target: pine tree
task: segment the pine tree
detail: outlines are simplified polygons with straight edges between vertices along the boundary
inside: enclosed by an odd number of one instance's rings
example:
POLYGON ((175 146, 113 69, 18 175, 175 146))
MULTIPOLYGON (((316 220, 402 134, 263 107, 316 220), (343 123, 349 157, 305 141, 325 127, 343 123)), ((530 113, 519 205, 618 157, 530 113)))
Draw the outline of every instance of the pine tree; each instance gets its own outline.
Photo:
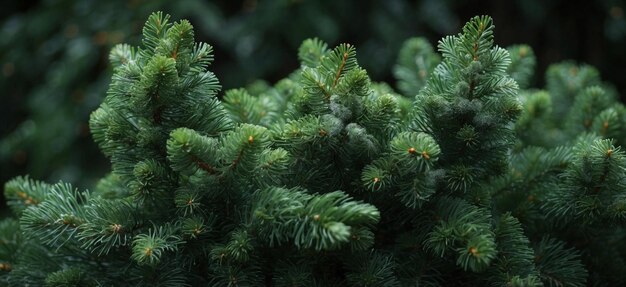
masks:
POLYGON ((23 176, 6 183, 5 194, 17 218, 0 221, 0 278, 5 285, 94 286, 553 286, 624 285, 624 257, 625 157, 619 146, 624 110, 592 73, 584 73, 572 86, 562 72, 572 72, 572 66, 558 66, 548 73, 548 91, 519 91, 519 86, 528 87, 534 66, 533 52, 527 45, 505 49, 495 46, 492 18, 485 16, 471 18, 458 35, 444 38, 438 43, 439 58, 425 40, 408 40, 395 69, 401 96, 384 83, 374 83, 357 61, 355 47, 344 43, 332 48, 318 39, 305 40, 299 50, 300 68, 273 86, 229 90, 218 100, 220 83, 208 68, 213 59, 211 45, 195 42, 193 26, 186 20, 171 23, 168 14, 153 13, 144 25, 142 46, 117 45, 109 54, 114 73, 105 101, 91 114, 90 127, 94 140, 111 162, 112 170, 92 191, 81 191, 67 183, 47 184, 23 176))
MULTIPOLYGON (((223 61, 213 67, 224 86, 235 87, 247 85, 258 79, 277 79, 297 65, 297 57, 286 57, 298 48, 303 35, 315 35, 333 43, 348 38, 360 44, 361 63, 380 78, 389 74, 393 58, 403 40, 417 28, 442 33, 454 31, 459 22, 451 10, 454 6, 450 3, 400 0, 390 6, 377 1, 211 1, 194 0, 180 1, 155 0, 151 1, 96 1, 49 0, 12 3, 3 6, 0 33, 0 88, 4 93, 0 116, 0 183, 18 175, 27 173, 40 179, 54 181, 61 179, 82 186, 92 186, 110 167, 91 139, 88 125, 89 115, 103 101, 111 76, 107 56, 112 46, 121 42, 138 43, 141 26, 151 11, 161 10, 194 20, 197 37, 211 42, 223 61), (353 14, 370 15, 358 25, 354 25, 353 14), (432 18, 451 20, 434 22, 432 18), (383 19, 405 19, 402 21, 388 21, 383 19), (351 9, 355 13, 345 14, 346 9, 351 9)), ((0 206, 4 206, 4 198, 0 196, 0 206)), ((260 80, 256 84, 267 84, 260 80)))
MULTIPOLYGON (((626 255, 623 243, 619 242, 626 234, 624 227, 624 170, 625 164, 620 146, 624 141, 625 128, 624 106, 616 101, 616 95, 610 86, 601 82, 599 74, 593 67, 566 62, 550 66, 546 75, 547 90, 533 90, 523 91, 519 94, 525 106, 520 118, 515 125, 518 140, 511 156, 509 173, 493 181, 490 188, 498 209, 512 212, 522 223, 530 238, 541 239, 536 256, 543 250, 552 252, 562 258, 553 258, 562 261, 563 268, 542 262, 546 255, 539 257, 537 263, 543 278, 550 285, 564 285, 569 279, 584 287, 584 274, 589 273, 587 283, 615 285, 626 284, 624 259, 626 255), (562 249, 577 249, 579 263, 574 263, 572 254, 562 249), (564 272, 559 276, 553 276, 559 272, 564 272)), ((532 69, 526 76, 532 76, 532 69)))
MULTIPOLYGON (((0 181, 4 182, 21 173, 26 173, 42 179, 55 181, 61 179, 83 186, 92 185, 109 169, 107 162, 91 139, 88 125, 89 115, 104 99, 111 76, 108 63, 108 52, 117 43, 139 41, 137 35, 146 16, 157 8, 188 17, 213 13, 216 9, 213 4, 194 0, 183 3, 168 1, 139 1, 130 3, 123 1, 95 1, 91 2, 64 0, 46 1, 30 1, 21 5, 32 6, 26 11, 16 11, 5 5, 3 12, 11 16, 0 19, 0 60, 3 68, 0 77, 0 88, 4 93, 0 114, 0 181)), ((197 24, 205 24, 202 17, 194 17, 199 19, 197 24)), ((0 206, 5 206, 4 198, 0 198, 0 206)))

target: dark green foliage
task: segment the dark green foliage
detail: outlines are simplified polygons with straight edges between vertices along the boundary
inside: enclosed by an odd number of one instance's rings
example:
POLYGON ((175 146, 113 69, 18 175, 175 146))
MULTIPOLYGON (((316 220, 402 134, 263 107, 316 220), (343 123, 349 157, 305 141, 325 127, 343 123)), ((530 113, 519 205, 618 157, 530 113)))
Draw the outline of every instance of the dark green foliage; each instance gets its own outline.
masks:
POLYGON ((440 61, 440 57, 434 52, 432 47, 426 39, 420 38, 413 38, 406 41, 403 45, 398 56, 397 64, 394 68, 394 75, 398 80, 397 86, 402 93, 408 96, 414 96, 412 93, 419 91, 426 83, 432 71, 440 61))
POLYGON ((547 91, 517 91, 531 83, 535 56, 527 45, 511 47, 508 51, 495 45, 493 20, 487 16, 472 17, 459 34, 439 41, 440 60, 424 40, 408 40, 395 69, 401 96, 383 83, 373 83, 357 60, 355 47, 344 43, 332 48, 318 39, 305 40, 299 50, 300 68, 273 86, 258 82, 250 88, 230 90, 219 100, 220 83, 208 67, 212 60, 211 45, 194 43, 194 30, 186 20, 171 23, 167 14, 153 13, 144 26, 142 47, 116 46, 109 55, 115 72, 106 99, 91 116, 90 125, 94 139, 111 162, 112 170, 92 191, 81 191, 66 183, 47 185, 22 176, 7 183, 4 191, 19 222, 10 218, 0 222, 0 281, 6 285, 99 286, 554 286, 617 285, 626 283, 612 274, 626 274, 623 265, 626 208, 625 159, 620 147, 625 108, 613 102, 616 96, 602 84, 593 68, 564 64, 550 68, 547 91), (573 82, 564 75, 573 70, 581 75, 573 82))
POLYGON ((454 252, 457 258, 456 264, 465 270, 470 270, 475 272, 484 271, 495 257, 497 253, 494 233, 490 230, 491 226, 490 217, 486 210, 472 205, 460 199, 442 198, 436 203, 438 204, 435 208, 435 212, 438 222, 433 229, 428 235, 425 244, 427 248, 437 255, 442 256, 454 252))
MULTIPOLYGON (((379 219, 379 212, 371 205, 356 201, 341 191, 316 195, 269 185, 283 185, 292 162, 286 149, 271 146, 270 133, 266 128, 247 123, 251 121, 233 117, 238 96, 231 96, 231 106, 225 110, 215 96, 219 87, 214 75, 206 70, 210 60, 211 46, 193 43, 193 30, 187 21, 169 23, 169 17, 157 12, 147 20, 144 30, 144 47, 136 49, 123 45, 113 49, 111 56, 115 73, 108 95, 101 107, 93 113, 90 124, 96 141, 112 162, 112 175, 103 180, 102 189, 128 189, 102 198, 101 193, 79 192, 67 184, 60 183, 51 187, 21 177, 8 184, 6 195, 11 198, 17 214, 22 213, 25 205, 36 205, 21 214, 22 230, 35 243, 54 248, 55 252, 80 257, 80 269, 57 270, 46 279, 47 284, 56 285, 80 281, 90 262, 97 256, 111 264, 123 253, 130 254, 128 265, 147 274, 134 278, 136 284, 145 284, 164 279, 155 271, 152 277, 146 268, 156 271, 166 266, 180 266, 163 285, 177 285, 181 283, 176 274, 190 273, 200 261, 205 266, 202 275, 196 279, 184 280, 185 284, 205 282, 218 285, 245 281, 246 276, 253 282, 259 282, 259 276, 250 276, 259 268, 255 249, 291 246, 299 249, 328 250, 349 246, 353 249, 365 249, 373 244, 372 228, 379 219), (179 252, 195 254, 191 260, 172 255, 179 252), (277 204, 280 198, 290 198, 284 205, 277 204), (81 254, 74 254, 75 248, 83 248, 81 254), (284 207, 294 208, 292 213, 285 212, 284 207), (216 236, 222 233, 232 234, 228 237, 216 236), (262 237, 266 233, 278 236, 262 237)), ((368 81, 363 72, 355 73, 356 65, 353 46, 343 45, 320 61, 320 67, 313 72, 323 75, 326 89, 362 97, 368 81)), ((93 273, 91 279, 101 283, 122 278, 120 273, 102 279, 93 273)))
POLYGON ((493 46, 493 29, 491 18, 473 18, 463 29, 464 33, 444 38, 438 45, 443 55, 443 61, 435 70, 427 85, 419 94, 416 99, 411 129, 431 134, 441 147, 442 155, 439 161, 439 167, 446 169, 445 184, 450 191, 461 193, 471 192, 487 177, 499 174, 506 164, 507 154, 513 135, 510 129, 510 123, 516 119, 522 107, 516 98, 517 84, 505 72, 510 61, 507 50, 493 46))
POLYGON ((514 126, 518 141, 511 156, 509 171, 503 176, 493 180, 488 188, 494 196, 496 207, 502 211, 511 211, 522 223, 529 238, 539 241, 536 245, 535 260, 540 277, 546 286, 623 285, 625 281, 623 264, 624 246, 613 240, 625 237, 624 222, 624 170, 625 164, 620 146, 624 141, 624 106, 616 101, 616 96, 610 86, 601 82, 599 74, 593 67, 566 62, 551 66, 546 74, 546 90, 521 91, 520 96, 524 106, 521 117, 514 126))
POLYGON ((507 48, 511 58, 511 63, 507 70, 508 74, 517 82, 520 88, 528 88, 531 81, 533 75, 536 62, 534 54, 532 48, 526 45, 515 45, 507 48))
POLYGON ((376 253, 368 254, 365 253, 354 257, 353 261, 347 262, 346 267, 348 271, 347 278, 347 283, 351 286, 382 286, 386 287, 401 286, 394 275, 395 263, 391 257, 376 253))
POLYGON ((575 221, 581 224, 596 224, 600 222, 608 222, 626 219, 626 209, 624 203, 623 192, 625 188, 623 180, 626 176, 626 172, 623 168, 626 164, 623 152, 612 144, 610 140, 595 140, 591 143, 582 140, 574 148, 574 157, 567 169, 563 173, 559 188, 548 195, 543 206, 548 216, 555 218, 556 220, 575 221), (569 201, 567 205, 562 204, 569 201))
POLYGON ((62 287, 79 286, 83 287, 92 286, 97 286, 95 281, 89 278, 89 274, 84 271, 77 268, 70 268, 68 269, 62 270, 52 273, 46 278, 45 283, 46 286, 55 287, 62 287))
MULTIPOLYGON (((0 88, 3 92, 3 102, 0 114, 0 179, 4 181, 20 173, 28 173, 34 177, 55 180, 62 179, 74 182, 80 186, 93 186, 109 167, 105 159, 91 140, 88 126, 89 114, 102 102, 111 78, 107 55, 113 46, 121 42, 138 43, 141 24, 154 9, 162 9, 187 16, 200 15, 214 15, 217 9, 213 3, 191 0, 184 4, 161 0, 145 2, 109 1, 92 1, 51 0, 20 3, 3 7, 3 16, 1 22, 0 61, 2 65, 0 76, 0 88)), ((131 54, 130 45, 111 54, 111 62, 115 65, 131 54)), ((216 29, 206 25, 208 30, 216 29)))
MULTIPOLYGON (((291 241, 297 248, 321 250, 337 249, 346 243, 358 240, 354 237, 360 227, 371 228, 380 218, 379 212, 371 205, 355 203, 341 191, 332 192, 317 196, 312 196, 302 191, 277 188, 270 188, 259 192, 254 202, 251 218, 251 224, 257 228, 261 236, 260 240, 267 240, 270 246, 279 246, 291 241), (335 206, 331 209, 327 209, 326 206, 335 206)), ((364 247, 370 247, 374 242, 366 242, 364 247)))
POLYGON ((26 177, 18 177, 13 179, 5 184, 5 196, 7 199, 7 203, 11 208, 15 214, 19 214, 30 205, 37 205, 46 197, 52 187, 45 183, 36 181, 26 177))
POLYGON ((564 243, 550 238, 543 238, 538 244, 535 257, 536 261, 537 269, 546 286, 585 286, 585 279, 587 273, 579 259, 579 254, 575 251, 564 246, 564 243))
POLYGON ((496 242, 498 243, 498 254, 495 260, 495 267, 489 272, 493 274, 492 285, 507 284, 514 286, 541 286, 537 272, 533 266, 535 265, 534 260, 535 255, 533 251, 530 247, 530 242, 526 237, 519 221, 509 213, 504 213, 496 224, 495 235, 496 242))

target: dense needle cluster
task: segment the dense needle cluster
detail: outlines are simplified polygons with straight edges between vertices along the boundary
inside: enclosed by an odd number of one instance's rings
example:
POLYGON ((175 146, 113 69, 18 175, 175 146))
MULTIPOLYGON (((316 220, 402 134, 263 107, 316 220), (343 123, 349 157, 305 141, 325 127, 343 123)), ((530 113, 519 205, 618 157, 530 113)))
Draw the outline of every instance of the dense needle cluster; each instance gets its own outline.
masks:
POLYGON ((358 64, 354 45, 342 44, 332 49, 318 39, 305 40, 297 53, 302 67, 273 86, 258 84, 228 91, 219 99, 220 84, 208 67, 213 59, 211 45, 196 42, 189 21, 169 22, 169 16, 154 12, 144 26, 142 47, 116 46, 109 56, 115 72, 105 101, 91 114, 90 128, 96 143, 111 161, 112 171, 91 191, 81 191, 66 183, 48 184, 21 176, 5 184, 5 194, 18 220, 8 218, 0 222, 0 279, 4 285, 99 286, 572 286, 625 284, 626 160, 618 145, 626 140, 626 108, 615 102, 616 96, 591 67, 567 63, 552 66, 547 73, 547 90, 528 90, 535 64, 532 48, 522 45, 505 49, 494 45, 494 26, 489 16, 473 17, 458 35, 440 40, 437 55, 427 41, 417 38, 406 41, 394 70, 401 95, 384 83, 374 83, 358 64))

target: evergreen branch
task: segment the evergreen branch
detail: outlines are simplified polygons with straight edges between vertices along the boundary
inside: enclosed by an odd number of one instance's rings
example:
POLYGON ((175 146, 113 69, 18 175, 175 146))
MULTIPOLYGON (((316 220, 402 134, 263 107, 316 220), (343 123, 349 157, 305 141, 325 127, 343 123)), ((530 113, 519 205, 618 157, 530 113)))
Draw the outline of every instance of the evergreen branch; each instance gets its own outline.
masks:
POLYGON ((310 68, 303 68, 302 75, 302 80, 306 91, 312 94, 323 94, 325 100, 329 100, 331 96, 321 77, 318 72, 310 68))
POLYGON ((212 231, 213 226, 215 218, 211 216, 207 220, 202 216, 195 216, 184 219, 181 226, 181 231, 187 238, 196 239, 203 237, 212 231))
MULTIPOLYGON (((202 196, 199 191, 191 189, 187 187, 180 187, 176 192, 175 196, 174 201, 179 213, 186 217, 192 215, 197 214, 202 212, 203 203, 202 202, 202 196)), ((195 234, 195 236, 199 234, 195 234)))
POLYGON ((244 230, 236 230, 230 234, 230 239, 226 245, 222 246, 215 247, 212 251, 212 255, 213 259, 219 262, 219 264, 225 264, 225 260, 236 263, 241 264, 250 261, 252 252, 254 251, 253 240, 248 233, 244 230))
POLYGON ((49 274, 45 280, 46 286, 95 286, 96 284, 95 280, 84 270, 80 268, 76 267, 72 267, 67 269, 57 271, 53 273, 49 274))
POLYGON ((243 124, 231 132, 227 133, 221 140, 221 146, 218 152, 222 161, 225 165, 224 174, 235 172, 248 172, 254 169, 258 161, 259 154, 268 146, 268 136, 266 128, 248 124, 243 124))
MULTIPOLYGON (((333 81, 332 88, 335 88, 344 68, 349 55, 347 52, 344 52, 342 58, 341 63, 338 69, 334 79, 333 81)), ((350 48, 349 44, 345 44, 349 46, 350 48)))
POLYGON ((209 174, 211 175, 215 175, 219 173, 218 172, 214 167, 209 164, 205 162, 204 162, 197 157, 195 156, 191 156, 191 160, 201 169, 205 171, 209 174))
POLYGON ((171 226, 166 225, 149 229, 148 234, 140 234, 134 237, 132 244, 132 254, 131 258, 141 265, 149 265, 153 266, 158 264, 161 260, 162 255, 166 252, 172 252, 177 250, 179 245, 183 242, 178 236, 174 235, 174 231, 171 226))
POLYGON ((302 66, 306 66, 312 68, 318 67, 323 57, 328 53, 327 44, 317 38, 304 40, 298 50, 298 57, 300 61, 302 66))
POLYGON ((237 166, 241 159, 243 155, 245 150, 242 148, 237 155, 237 156, 231 163, 228 167, 230 170, 234 170, 237 166))
POLYGON ((20 262, 20 254, 24 239, 20 230, 19 221, 12 218, 6 218, 0 221, 0 271, 9 272, 13 270, 14 264, 20 262))
POLYGON ((85 211, 84 204, 89 200, 89 193, 82 193, 72 187, 70 184, 58 183, 50 188, 50 190, 43 201, 35 207, 30 207, 24 211, 20 219, 20 225, 22 230, 30 237, 38 238, 46 245, 59 248, 72 239, 79 231, 78 227, 87 221, 87 215, 85 211))
POLYGON ((376 252, 371 252, 370 254, 364 253, 354 257, 353 259, 345 264, 348 271, 347 278, 348 283, 352 286, 363 286, 372 287, 376 286, 391 287, 400 286, 400 284, 397 280, 394 271, 396 264, 391 256, 387 256, 376 252))
POLYGON ((319 117, 308 115, 295 120, 290 120, 285 124, 278 127, 276 132, 275 132, 277 144, 282 147, 287 149, 292 150, 309 145, 313 146, 329 140, 334 137, 339 135, 343 127, 341 122, 338 119, 329 117, 319 117))
POLYGON ((522 88, 527 88, 530 83, 532 77, 534 73, 534 69, 536 64, 536 60, 534 52, 530 46, 526 45, 515 45, 507 48, 508 51, 511 57, 511 63, 508 68, 507 72, 518 84, 522 88))
POLYGON ((209 284, 211 286, 231 286, 235 287, 252 286, 261 286, 264 284, 260 281, 264 278, 261 275, 261 267, 254 265, 238 265, 224 264, 214 266, 211 269, 209 284))
POLYGON ((613 145, 611 140, 602 140, 590 138, 581 140, 574 148, 575 156, 573 162, 564 173, 562 182, 559 189, 547 194, 546 199, 542 206, 546 213, 562 220, 566 219, 570 221, 576 219, 582 220, 582 224, 591 224, 600 219, 613 217, 608 212, 616 195, 621 193, 624 187, 623 181, 626 177, 626 172, 625 168, 626 160, 622 151, 613 145))
POLYGON ((512 155, 511 160, 512 165, 509 172, 501 177, 494 180, 491 185, 491 193, 494 198, 499 198, 504 193, 509 192, 517 186, 521 185, 525 186, 526 192, 541 184, 550 174, 559 173, 563 168, 568 166, 574 157, 570 147, 560 146, 550 150, 538 147, 530 147, 526 148, 519 153, 512 155))
POLYGON ((86 213, 88 221, 83 224, 77 237, 82 243, 82 247, 98 254, 99 256, 108 254, 112 248, 130 245, 131 235, 141 223, 135 210, 135 207, 130 205, 126 200, 103 200, 98 198, 90 201, 86 208, 86 213))
POLYGON ((169 20, 171 16, 167 15, 163 16, 163 13, 160 11, 150 15, 143 28, 143 37, 142 42, 146 48, 146 52, 154 52, 157 47, 159 46, 160 42, 165 36, 167 30, 170 26, 169 20))
POLYGON ((395 97, 391 94, 383 94, 370 101, 368 101, 363 114, 357 121, 366 128, 366 130, 373 134, 386 134, 395 131, 400 123, 400 103, 402 99, 398 97, 395 97))
POLYGON ((144 286, 146 287, 151 286, 174 287, 188 287, 192 286, 189 282, 189 273, 187 272, 181 267, 172 262, 163 262, 155 266, 147 264, 140 265, 136 264, 129 270, 124 270, 126 271, 122 280, 134 286, 144 286))
POLYGON ((379 220, 379 212, 371 205, 354 201, 342 192, 333 192, 321 195, 310 195, 296 189, 269 188, 258 193, 254 204, 252 225, 256 227, 258 231, 268 239, 270 245, 281 245, 289 240, 293 240, 296 247, 301 248, 313 248, 317 250, 335 249, 350 241, 351 231, 352 226, 370 227, 379 220))
POLYGON ((398 164, 401 168, 400 173, 411 171, 425 171, 431 168, 437 160, 440 153, 440 148, 431 136, 423 133, 404 132, 393 138, 390 143, 391 155, 396 159, 398 164))
POLYGON ((326 54, 321 60, 321 64, 318 68, 320 72, 325 80, 324 83, 334 89, 338 82, 340 77, 358 66, 356 59, 356 52, 353 45, 343 43, 334 49, 326 54))
POLYGON ((393 74, 396 79, 398 88, 406 97, 417 95, 426 83, 436 65, 440 62, 440 57, 434 52, 430 43, 424 38, 410 38, 404 42, 400 51, 395 65, 393 69, 393 74))
POLYGON ((198 169, 203 170, 212 175, 218 174, 216 166, 217 160, 217 156, 216 151, 218 142, 215 139, 199 135, 196 131, 185 128, 180 128, 172 131, 167 142, 167 157, 170 163, 170 167, 175 171, 187 174, 194 174, 198 169))
MULTIPOLYGON (((365 70, 359 67, 357 67, 352 69, 348 72, 343 75, 342 79, 334 90, 334 92, 340 95, 344 95, 341 97, 337 97, 336 99, 344 103, 344 105, 348 104, 350 106, 355 104, 350 104, 350 101, 354 101, 354 99, 350 100, 348 98, 355 98, 359 97, 364 98, 368 96, 371 92, 371 82, 365 70)), ((331 96, 331 109, 333 100, 331 96)), ((355 111, 359 111, 356 108, 355 111)))
POLYGON ((288 152, 282 148, 278 148, 276 149, 265 149, 259 157, 257 166, 255 169, 255 176, 259 185, 259 186, 280 185, 284 177, 290 173, 289 168, 293 160, 288 152))
POLYGON ((554 110, 552 114, 552 119, 561 119, 566 116, 571 107, 576 95, 586 88, 601 84, 599 73, 595 68, 587 65, 577 65, 571 62, 565 62, 549 66, 546 72, 546 88, 552 98, 554 110))
POLYGON ((303 260, 297 261, 295 262, 283 260, 285 261, 280 261, 277 265, 276 271, 273 276, 272 280, 277 287, 301 286, 304 287, 314 287, 315 281, 311 263, 307 261, 303 260))
POLYGON ((128 185, 132 194, 141 204, 149 200, 154 200, 166 194, 167 194, 168 189, 171 185, 171 181, 169 173, 164 164, 152 159, 149 159, 136 163, 133 169, 133 178, 128 185))
POLYGON ((563 242, 550 238, 544 237, 536 248, 536 252, 535 259, 540 276, 546 285, 551 286, 585 286, 587 279, 587 271, 580 260, 579 252, 572 248, 566 248, 563 242))
POLYGON ((50 192, 51 186, 45 183, 31 179, 27 176, 25 177, 17 177, 5 183, 4 190, 4 194, 7 200, 7 204, 13 211, 17 215, 21 214, 21 212, 29 206, 35 206, 42 202, 45 197, 50 192))
POLYGON ((487 16, 476 16, 469 21, 463 28, 463 35, 465 39, 463 39, 463 46, 470 51, 473 61, 478 61, 479 56, 485 51, 487 51, 493 44, 493 30, 494 28, 491 17, 487 16))
POLYGON ((190 72, 202 72, 206 70, 208 66, 213 60, 213 47, 206 43, 195 43, 192 51, 190 65, 189 63, 190 68, 190 72))
POLYGON ((250 96, 248 92, 244 89, 233 89, 226 92, 223 99, 225 103, 224 104, 225 109, 229 112, 230 115, 233 120, 238 123, 242 123, 259 124, 261 120, 261 115, 256 112, 256 110, 260 105, 259 100, 250 96))
MULTIPOLYGON (((509 213, 505 213, 497 222, 495 232, 498 249, 498 255, 495 261, 495 267, 493 271, 495 281, 499 281, 503 284, 510 284, 515 281, 524 278, 528 281, 539 281, 534 262, 534 252, 530 246, 530 242, 524 234, 522 227, 518 220, 509 213)), ((535 282, 529 286, 534 286, 535 282)))
POLYGON ((452 251, 456 252, 457 256, 456 264, 461 266, 465 270, 469 269, 476 272, 486 269, 497 254, 496 244, 493 232, 491 231, 490 214, 485 210, 472 205, 461 199, 447 198, 445 197, 436 202, 436 214, 441 220, 429 234, 425 242, 427 249, 440 256, 452 251))
POLYGON ((122 66, 132 61, 136 61, 137 54, 136 49, 127 44, 118 44, 112 48, 109 54, 109 60, 112 65, 115 69, 122 69, 122 66))

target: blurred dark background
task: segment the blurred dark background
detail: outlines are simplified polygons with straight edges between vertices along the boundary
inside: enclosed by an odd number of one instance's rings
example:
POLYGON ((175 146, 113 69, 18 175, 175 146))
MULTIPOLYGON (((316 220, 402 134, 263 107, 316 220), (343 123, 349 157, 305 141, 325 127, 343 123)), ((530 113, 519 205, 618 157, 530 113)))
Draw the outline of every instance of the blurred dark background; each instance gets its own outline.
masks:
POLYGON ((332 45, 348 42, 356 45, 360 64, 367 69, 373 80, 394 83, 390 72, 402 42, 412 36, 426 36, 434 45, 444 35, 457 33, 465 21, 475 15, 487 14, 494 17, 496 41, 501 47, 525 42, 533 47, 539 61, 533 87, 543 87, 543 73, 549 64, 568 59, 597 66, 604 80, 613 83, 621 95, 626 95, 626 39, 625 2, 612 0, 590 1, 494 0, 468 1, 422 0, 418 1, 392 0, 383 1, 287 0, 202 1, 198 0, 167 1, 163 0, 149 1, 45 0, 41 1, 12 1, 4 3, 0 15, 0 183, 22 173, 53 182, 60 180, 71 181, 82 187, 91 187, 108 169, 108 164, 91 140, 87 124, 90 112, 96 108, 105 95, 111 74, 108 64, 108 51, 113 45, 124 42, 139 45, 142 26, 150 12, 161 10, 172 15, 173 20, 188 18, 196 28, 196 39, 215 46, 215 62, 211 68, 221 81, 224 89, 244 86, 260 78, 272 84, 298 67, 296 52, 301 41, 309 37, 318 37, 332 45))

